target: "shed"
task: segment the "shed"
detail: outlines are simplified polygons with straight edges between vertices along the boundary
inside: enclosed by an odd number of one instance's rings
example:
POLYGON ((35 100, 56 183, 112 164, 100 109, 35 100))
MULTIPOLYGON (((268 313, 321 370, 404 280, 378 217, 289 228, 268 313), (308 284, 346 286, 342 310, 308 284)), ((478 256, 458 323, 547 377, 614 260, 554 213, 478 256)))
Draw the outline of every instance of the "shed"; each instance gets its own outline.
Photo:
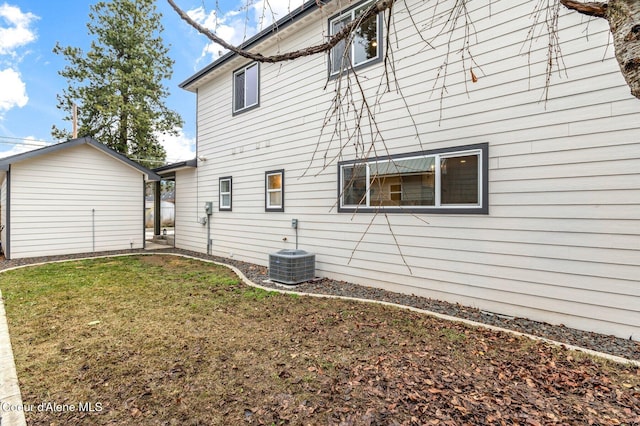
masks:
POLYGON ((156 174, 92 138, 83 137, 24 153, 0 159, 0 219, 2 248, 7 259, 142 248, 145 244, 144 201, 146 182, 160 180, 156 174))

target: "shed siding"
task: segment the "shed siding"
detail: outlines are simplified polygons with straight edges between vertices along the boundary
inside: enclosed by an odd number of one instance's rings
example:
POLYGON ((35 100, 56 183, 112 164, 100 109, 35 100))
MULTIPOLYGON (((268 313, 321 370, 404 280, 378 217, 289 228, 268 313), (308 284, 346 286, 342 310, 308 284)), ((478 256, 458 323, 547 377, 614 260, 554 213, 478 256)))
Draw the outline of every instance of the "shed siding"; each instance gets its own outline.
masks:
MULTIPOLYGON (((232 117, 232 70, 248 62, 238 59, 216 71, 220 74, 198 90, 198 155, 209 159, 198 166, 198 205, 211 198, 217 206, 219 176, 233 176, 233 211, 215 211, 212 226, 213 254, 267 265, 269 252, 296 247, 291 218, 299 219, 299 248, 316 253, 318 275, 475 306, 482 309, 640 340, 640 102, 631 97, 615 61, 605 20, 590 21, 586 39, 586 22, 579 14, 562 11, 560 36, 568 77, 553 74, 547 103, 543 101, 545 79, 546 41, 535 42, 530 56, 522 54, 533 5, 529 0, 500 0, 472 11, 480 43, 471 50, 482 69, 473 68, 480 80, 473 84, 456 55, 450 57, 446 82, 435 77, 445 60, 446 36, 431 50, 420 41, 402 2, 395 5, 393 47, 400 90, 377 95, 376 120, 385 144, 378 139, 377 152, 393 154, 489 142, 489 215, 478 215, 337 213, 337 161, 356 158, 351 144, 340 154, 340 141, 330 139, 333 127, 320 134, 334 91, 334 81, 327 82, 326 56, 315 56, 279 64, 260 64, 260 107, 232 117), (285 212, 264 212, 264 171, 285 169, 285 212), (446 96, 440 99, 441 84, 446 83, 446 96)), ((288 51, 323 41, 331 8, 326 7, 296 32, 278 40, 278 49, 288 51)), ((176 237, 176 246, 205 252, 206 228, 198 225, 176 237)), ((383 79, 383 63, 362 70, 360 82, 372 96, 383 79)), ((416 23, 435 13, 429 3, 408 1, 416 23)), ((178 230, 192 217, 188 214, 176 216, 178 230)), ((462 39, 455 35, 451 50, 458 49, 462 39)))
POLYGON ((33 158, 12 165, 11 220, 11 257, 15 258, 137 248, 142 248, 144 243, 143 202, 143 178, 141 173, 86 144, 33 158))

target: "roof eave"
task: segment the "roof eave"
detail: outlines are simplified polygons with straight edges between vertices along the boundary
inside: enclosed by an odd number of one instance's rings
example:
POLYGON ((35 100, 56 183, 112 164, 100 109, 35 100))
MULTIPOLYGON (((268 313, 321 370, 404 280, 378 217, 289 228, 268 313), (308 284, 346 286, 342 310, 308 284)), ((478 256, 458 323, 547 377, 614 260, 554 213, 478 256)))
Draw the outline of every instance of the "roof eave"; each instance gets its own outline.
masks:
POLYGON ((146 180, 153 181, 162 179, 152 171, 112 149, 90 137, 81 137, 57 144, 45 146, 41 148, 0 159, 0 170, 7 171, 11 164, 17 163, 23 161, 43 155, 49 154, 57 151, 74 147, 85 144, 93 147, 139 171, 146 176, 146 180))
MULTIPOLYGON (((249 50, 290 25, 320 7, 320 3, 316 0, 308 0, 299 8, 297 8, 286 16, 279 20, 268 28, 255 35, 237 47, 244 50, 249 50)), ((197 88, 197 84, 199 80, 222 65, 239 55, 233 52, 228 52, 178 85, 181 88, 190 91, 195 92, 197 88)), ((324 4, 328 3, 332 0, 327 0, 324 4)))
POLYGON ((172 174, 176 171, 185 169, 190 168, 197 168, 197 158, 193 159, 169 164, 153 169, 152 171, 161 177, 165 177, 172 174))
POLYGON ((145 175, 147 181, 157 181, 161 180, 161 177, 149 169, 130 159, 124 155, 91 138, 86 138, 89 139, 87 143, 92 146, 112 156, 130 166, 138 170, 145 175))

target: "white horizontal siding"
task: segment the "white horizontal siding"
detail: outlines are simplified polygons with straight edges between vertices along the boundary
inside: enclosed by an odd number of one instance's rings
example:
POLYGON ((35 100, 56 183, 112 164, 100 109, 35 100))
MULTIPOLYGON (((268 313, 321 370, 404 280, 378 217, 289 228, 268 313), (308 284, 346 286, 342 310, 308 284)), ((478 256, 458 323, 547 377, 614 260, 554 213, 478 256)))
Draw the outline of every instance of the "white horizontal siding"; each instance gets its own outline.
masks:
MULTIPOLYGON (((242 114, 231 116, 231 70, 247 62, 237 58, 198 91, 198 154, 208 159, 197 167, 197 192, 189 199, 192 211, 211 199, 216 207, 212 222, 213 253, 266 265, 270 251, 295 247, 296 235, 290 225, 293 218, 299 219, 298 247, 315 253, 319 275, 462 303, 496 311, 640 340, 640 103, 631 97, 614 59, 605 22, 590 21, 587 39, 581 15, 562 10, 560 33, 567 75, 553 75, 548 100, 543 102, 547 43, 542 39, 535 42, 529 56, 523 48, 534 4, 527 0, 504 0, 473 4, 478 43, 471 47, 480 68, 473 68, 480 81, 470 83, 469 62, 463 64, 454 53, 449 58, 446 82, 436 76, 444 61, 448 36, 436 40, 432 50, 420 40, 402 2, 395 7, 393 45, 399 91, 375 93, 384 76, 382 63, 362 70, 360 82, 370 93, 377 127, 382 133, 375 138, 378 156, 489 142, 489 215, 392 214, 384 215, 337 213, 337 161, 356 158, 352 143, 332 136, 334 120, 322 131, 337 83, 327 80, 326 56, 321 55, 279 64, 261 64, 260 107, 242 114), (264 212, 264 171, 285 168, 285 213, 264 212), (233 212, 217 212, 217 183, 220 176, 233 176, 233 212), (446 96, 440 101, 441 84, 446 84, 446 96)), ((289 51, 322 41, 327 31, 326 10, 264 52, 289 51)), ((206 251, 206 227, 193 223, 194 211, 186 215, 188 235, 175 237, 178 246, 206 251)), ((408 0, 408 6, 427 40, 437 29, 422 28, 434 12, 433 3, 408 0)), ((452 52, 460 48, 462 33, 452 37, 452 52)), ((368 123, 361 128, 366 142, 372 135, 368 123)), ((353 122, 346 116, 341 125, 353 130, 353 122)))
POLYGON ((181 248, 198 252, 206 252, 206 227, 197 221, 205 216, 204 207, 205 201, 211 201, 202 190, 198 185, 198 181, 199 170, 195 169, 184 169, 176 172, 175 185, 176 206, 175 219, 175 246, 181 248), (201 192, 203 197, 198 197, 201 192))
POLYGON ((82 145, 28 159, 11 166, 11 189, 10 256, 15 258, 137 248, 143 247, 144 239, 143 207, 144 181, 140 172, 94 148, 86 145, 82 145))

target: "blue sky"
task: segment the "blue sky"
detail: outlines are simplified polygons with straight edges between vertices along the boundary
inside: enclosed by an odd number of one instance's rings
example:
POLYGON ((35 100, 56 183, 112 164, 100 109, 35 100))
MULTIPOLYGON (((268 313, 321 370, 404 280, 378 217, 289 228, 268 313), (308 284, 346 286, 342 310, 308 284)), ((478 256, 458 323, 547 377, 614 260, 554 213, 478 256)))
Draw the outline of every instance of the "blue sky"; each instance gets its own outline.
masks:
MULTIPOLYGON (((57 41, 63 46, 79 47, 86 51, 90 43, 86 25, 91 5, 99 1, 0 0, 0 158, 54 142, 51 136, 51 126, 70 127, 70 123, 63 121, 64 113, 56 108, 56 97, 67 85, 67 81, 57 74, 66 64, 64 57, 51 53, 57 41)), ((166 101, 168 107, 180 113, 185 121, 180 137, 167 137, 162 142, 167 151, 167 159, 170 163, 195 157, 195 95, 177 87, 180 83, 215 59, 221 50, 181 20, 165 0, 156 0, 157 9, 163 16, 164 31, 162 37, 166 45, 170 47, 170 55, 175 62, 172 80, 165 82, 171 94, 166 101)), ((258 29, 252 26, 264 5, 263 1, 252 2, 247 12, 240 12, 242 0, 176 0, 177 4, 199 22, 215 29, 218 34, 236 44, 255 33, 258 29)), ((270 4, 280 10, 278 20, 289 7, 288 0, 279 0, 283 5, 270 4)))

